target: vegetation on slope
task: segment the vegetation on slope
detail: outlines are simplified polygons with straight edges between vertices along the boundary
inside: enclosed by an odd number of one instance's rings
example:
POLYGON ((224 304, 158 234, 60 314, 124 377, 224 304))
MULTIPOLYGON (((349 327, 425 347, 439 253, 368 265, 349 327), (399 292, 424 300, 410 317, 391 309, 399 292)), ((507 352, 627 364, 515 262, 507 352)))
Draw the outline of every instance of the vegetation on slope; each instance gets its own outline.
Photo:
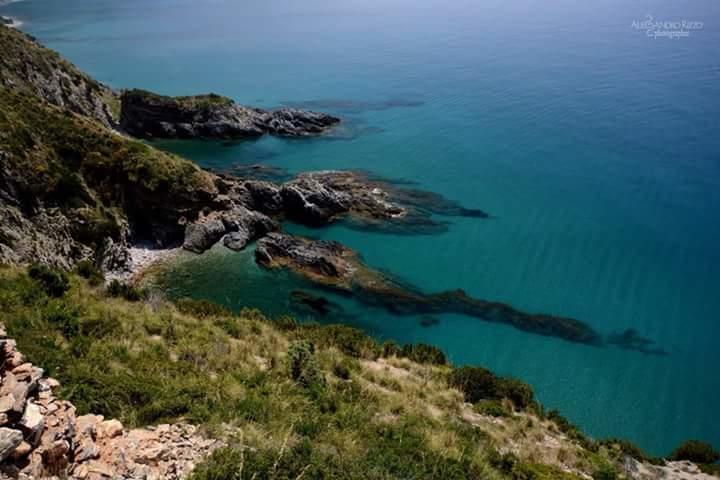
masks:
POLYGON ((36 95, 70 111, 93 118, 106 126, 110 126, 119 119, 119 98, 112 90, 81 71, 57 53, 39 44, 32 37, 12 28, 0 26, 0 85, 21 93, 36 95))
MULTIPOLYGON (((357 330, 344 326, 299 325, 290 318, 271 320, 250 309, 237 315, 207 302, 184 300, 175 305, 165 302, 156 292, 112 293, 75 274, 53 274, 45 269, 32 269, 31 275, 11 268, 0 269, 0 318, 29 360, 42 366, 62 383, 61 394, 74 403, 80 413, 92 412, 120 419, 128 425, 143 425, 182 419, 206 426, 209 434, 229 433, 229 447, 218 452, 195 472, 195 479, 269 478, 317 478, 452 478, 578 479, 572 472, 614 472, 611 455, 601 446, 590 452, 562 434, 552 421, 543 419, 527 385, 501 378, 483 370, 482 386, 492 385, 486 396, 474 386, 468 369, 452 369, 438 350, 428 346, 380 345, 357 330), (541 443, 545 435, 552 435, 562 447, 556 451, 541 443), (475 408, 463 403, 470 393, 479 404, 475 408), (486 413, 490 401, 503 416, 486 413), (464 394, 452 387, 462 377, 464 394), (143 301, 128 302, 123 296, 143 301)), ((93 280, 91 269, 85 264, 78 271, 93 280)))
POLYGON ((195 111, 195 110, 217 106, 226 107, 233 105, 234 101, 227 97, 212 93, 199 95, 171 97, 140 89, 134 89, 123 92, 123 96, 129 101, 142 101, 140 103, 160 106, 164 106, 168 108, 178 108, 195 111))
POLYGON ((120 230, 119 224, 124 214, 138 213, 137 219, 140 223, 149 209, 182 208, 195 203, 197 197, 214 188, 208 175, 191 162, 155 149, 138 141, 131 140, 116 134, 88 119, 59 109, 33 96, 14 92, 0 86, 0 149, 3 168, 0 185, 9 191, 23 210, 32 212, 41 206, 56 207, 78 219, 84 227, 77 237, 82 243, 90 244, 107 236, 116 237, 120 230), (169 198, 174 205, 165 206, 169 198))

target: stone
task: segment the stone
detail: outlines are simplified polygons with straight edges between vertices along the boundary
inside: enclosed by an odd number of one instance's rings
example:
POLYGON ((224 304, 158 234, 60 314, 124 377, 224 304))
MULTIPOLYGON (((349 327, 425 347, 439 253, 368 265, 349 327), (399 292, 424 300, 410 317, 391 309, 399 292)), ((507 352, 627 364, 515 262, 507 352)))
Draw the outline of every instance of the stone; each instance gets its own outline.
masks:
POLYGON ((88 460, 96 458, 100 455, 100 451, 94 441, 89 437, 81 437, 76 444, 74 452, 74 461, 77 463, 81 463, 88 460))
POLYGON ((104 417, 100 415, 87 414, 76 418, 76 432, 79 437, 85 436, 89 437, 93 439, 97 437, 97 429, 99 425, 104 419, 104 417))
POLYGON ((23 441, 23 435, 20 431, 4 427, 0 427, 0 462, 1 462, 8 458, 23 441))
POLYGON ((270 215, 282 212, 284 208, 283 200, 278 186, 272 183, 263 181, 246 181, 244 185, 251 197, 253 209, 270 215))
POLYGON ((38 405, 32 402, 27 402, 20 424, 28 432, 26 436, 29 441, 35 446, 40 439, 40 435, 44 427, 44 417, 41 413, 38 405))
POLYGON ((13 406, 12 411, 18 413, 22 413, 25 409, 25 403, 29 390, 29 385, 24 382, 17 382, 14 389, 12 393, 15 399, 15 402, 13 406))
POLYGON ((108 420, 101 422, 98 428, 98 433, 99 437, 104 438, 114 438, 123 434, 123 426, 121 422, 113 419, 114 420, 108 420))
POLYGON ((0 396, 9 395, 7 394, 13 393, 17 385, 17 380, 14 374, 10 372, 5 372, 4 377, 2 380, 2 384, 0 387, 0 396))
POLYGON ((210 248, 221 239, 226 232, 226 228, 223 222, 218 219, 210 220, 204 222, 188 224, 185 229, 185 237, 183 245, 183 249, 196 253, 202 253, 210 248))
POLYGON ((229 233, 223 239, 223 244, 228 248, 237 251, 244 249, 249 242, 253 241, 269 232, 277 229, 277 224, 264 214, 257 212, 251 211, 243 207, 239 207, 224 215, 222 220, 229 233))
POLYGON ((12 410, 15 404, 15 398, 12 392, 0 397, 0 412, 6 413, 12 410))
POLYGON ((32 450, 32 445, 26 441, 22 441, 18 447, 12 452, 11 457, 17 460, 26 457, 32 450))

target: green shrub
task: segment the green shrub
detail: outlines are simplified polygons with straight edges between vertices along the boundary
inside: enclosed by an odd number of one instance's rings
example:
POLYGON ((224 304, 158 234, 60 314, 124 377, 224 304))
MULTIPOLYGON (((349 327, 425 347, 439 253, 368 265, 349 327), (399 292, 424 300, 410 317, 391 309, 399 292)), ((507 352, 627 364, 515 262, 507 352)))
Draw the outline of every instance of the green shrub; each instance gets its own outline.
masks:
POLYGON ((288 358, 288 365, 290 376, 295 382, 302 386, 307 388, 319 386, 323 384, 323 378, 318 366, 314 355, 315 351, 313 343, 303 340, 292 342, 289 347, 287 356, 288 358))
POLYGON ((499 390, 498 378, 491 372, 485 368, 479 367, 463 366, 452 371, 449 378, 449 384, 458 389, 464 394, 465 401, 472 403, 476 403, 481 400, 486 399, 496 399, 501 398, 501 394, 499 390))
POLYGON ((605 464, 592 473, 593 480, 617 480, 620 478, 615 467, 609 464, 605 464))
POLYGON ((516 408, 521 409, 525 409, 532 405, 534 401, 534 393, 532 387, 526 383, 516 379, 499 379, 499 390, 502 396, 512 401, 516 408))
POLYGON ((59 270, 50 268, 44 265, 35 264, 29 267, 28 273, 30 277, 39 283, 47 294, 52 297, 61 297, 70 287, 69 281, 66 274, 59 270))
POLYGON ((44 315, 47 322, 48 322, 60 331, 64 337, 69 338, 74 337, 80 333, 79 313, 77 309, 70 306, 64 303, 56 303, 54 302, 49 304, 44 310, 44 315))
POLYGON ((100 271, 92 261, 88 260, 85 260, 78 263, 75 268, 75 272, 80 276, 88 281, 90 285, 95 286, 101 285, 105 280, 104 274, 100 271))
POLYGON ((611 438, 600 441, 600 445, 604 446, 612 453, 619 453, 623 456, 629 456, 640 461, 648 461, 652 460, 642 449, 630 441, 622 439, 611 438))
POLYGON ((720 464, 713 463, 715 464, 700 464, 699 467, 702 472, 711 475, 718 477, 720 477, 720 464))
POLYGON ((397 356, 400 352, 400 348, 396 342, 392 341, 385 341, 380 348, 380 355, 384 358, 393 356, 397 356))
POLYGON ((351 375, 350 369, 345 361, 341 363, 336 363, 333 367, 333 374, 337 377, 343 380, 349 380, 351 375))
POLYGON ((408 344, 403 346, 398 353, 398 356, 405 357, 415 362, 423 364, 442 365, 447 364, 447 359, 444 353, 437 347, 421 343, 416 344, 408 344))
POLYGON ((479 413, 485 415, 496 417, 510 417, 511 413, 509 409, 499 400, 479 400, 475 405, 475 410, 479 413))
POLYGON ((505 398, 510 400, 519 409, 526 409, 535 404, 533 389, 527 384, 518 380, 498 377, 485 368, 479 367, 463 366, 452 371, 449 378, 449 384, 463 392, 466 402, 476 403, 484 399, 496 400, 505 398))
POLYGON ((709 444, 698 440, 689 440, 683 443, 672 452, 671 457, 672 460, 686 460, 697 463, 704 464, 711 464, 720 460, 720 453, 709 444))
POLYGON ((201 318, 205 318, 213 316, 221 317, 222 316, 232 316, 233 314, 228 308, 210 301, 202 299, 193 299, 186 297, 178 299, 175 303, 180 312, 189 315, 193 315, 201 318))
POLYGON ((132 285, 121 282, 115 278, 108 285, 106 289, 107 295, 114 298, 120 297, 132 302, 140 301, 145 298, 145 292, 132 285))
POLYGON ((556 467, 542 464, 517 462, 513 467, 511 474, 511 478, 514 480, 580 480, 580 477, 563 471, 556 467))
POLYGON ((323 348, 334 347, 347 355, 357 358, 376 358, 378 353, 378 348, 377 344, 374 340, 359 329, 345 325, 304 325, 300 327, 301 336, 306 338, 323 348))

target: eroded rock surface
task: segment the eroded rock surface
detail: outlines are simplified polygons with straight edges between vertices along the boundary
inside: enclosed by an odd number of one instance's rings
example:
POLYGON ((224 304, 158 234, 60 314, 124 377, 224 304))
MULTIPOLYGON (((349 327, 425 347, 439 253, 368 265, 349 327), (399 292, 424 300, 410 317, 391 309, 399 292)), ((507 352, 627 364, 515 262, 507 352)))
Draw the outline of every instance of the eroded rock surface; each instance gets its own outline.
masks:
POLYGON ((301 137, 321 134, 341 120, 326 114, 289 108, 271 111, 237 105, 231 99, 213 94, 188 97, 168 97, 141 90, 130 90, 122 93, 121 128, 131 135, 142 138, 183 138, 230 139, 256 137, 266 134, 293 137, 301 137))

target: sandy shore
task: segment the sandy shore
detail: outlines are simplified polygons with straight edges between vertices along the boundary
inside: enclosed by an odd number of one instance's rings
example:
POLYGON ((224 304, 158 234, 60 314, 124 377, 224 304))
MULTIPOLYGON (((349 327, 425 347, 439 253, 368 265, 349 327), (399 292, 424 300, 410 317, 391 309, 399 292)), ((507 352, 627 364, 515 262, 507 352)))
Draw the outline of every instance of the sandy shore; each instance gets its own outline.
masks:
POLYGON ((159 249, 146 246, 137 245, 128 249, 130 258, 127 268, 106 273, 106 281, 118 280, 124 282, 136 282, 141 280, 143 276, 151 267, 159 265, 167 261, 172 259, 182 252, 182 248, 159 249))

